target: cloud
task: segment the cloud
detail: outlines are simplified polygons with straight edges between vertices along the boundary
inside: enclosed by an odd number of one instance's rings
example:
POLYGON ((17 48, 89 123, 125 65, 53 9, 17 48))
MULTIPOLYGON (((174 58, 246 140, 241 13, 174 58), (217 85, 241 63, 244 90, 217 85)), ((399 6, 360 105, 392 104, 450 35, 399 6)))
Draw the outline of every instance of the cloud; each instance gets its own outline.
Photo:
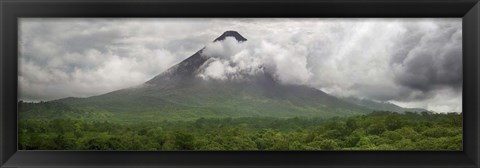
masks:
MULTIPOLYGON (((445 89, 443 90, 439 90, 434 94, 431 95, 430 98, 421 100, 411 101, 396 101, 394 100, 390 102, 397 104, 401 106, 410 107, 422 108, 431 110, 437 112, 457 112, 462 111, 462 94, 463 93, 454 91, 454 90, 445 89)), ((420 92, 418 92, 418 94, 423 94, 420 92)))
POLYGON ((226 59, 231 59, 231 57, 233 57, 238 53, 246 48, 246 46, 243 42, 239 42, 233 37, 226 37, 225 39, 217 42, 213 42, 208 44, 202 52, 202 55, 204 55, 217 58, 226 59))
POLYGON ((246 76, 255 74, 256 73, 262 71, 261 67, 262 63, 259 58, 254 56, 253 53, 247 48, 251 48, 251 46, 248 46, 249 42, 241 42, 237 41, 234 37, 227 37, 223 40, 214 42, 208 44, 203 50, 201 54, 206 57, 211 57, 200 69, 198 76, 204 79, 210 79, 231 80, 244 79, 246 76))
POLYGON ((461 89, 462 83, 462 32, 461 25, 457 24, 450 24, 446 25, 432 25, 418 32, 420 27, 416 26, 406 27, 405 35, 414 34, 416 37, 409 36, 397 42, 400 44, 410 44, 398 50, 392 54, 391 64, 395 77, 395 81, 402 85, 412 89, 428 93, 439 88, 461 89))
POLYGON ((247 74, 254 74, 266 70, 272 71, 282 83, 307 85, 317 88, 335 96, 344 97, 352 96, 382 101, 389 101, 409 107, 421 107, 439 111, 460 111, 462 90, 462 26, 460 18, 361 19, 313 18, 294 19, 284 18, 219 18, 171 19, 165 18, 149 19, 20 19, 19 91, 21 99, 32 100, 48 100, 72 96, 81 97, 92 96, 142 83, 205 47, 203 54, 215 57, 204 64, 199 76, 205 79, 241 79, 247 74), (212 44, 212 40, 227 30, 235 30, 247 38, 248 42, 238 43, 233 38, 212 44))
MULTIPOLYGON (((50 100, 73 96, 78 97, 87 97, 137 85, 160 73, 202 47, 204 41, 189 40, 197 36, 188 37, 180 35, 170 37, 172 41, 166 38, 169 34, 158 33, 155 29, 160 32, 179 31, 172 27, 164 27, 163 25, 151 24, 146 28, 142 25, 146 20, 133 20, 83 19, 21 19, 20 24, 19 88, 20 98, 24 100, 50 100), (193 41, 188 43, 185 41, 193 41)), ((183 23, 173 22, 172 25, 180 25, 183 23)))
POLYGON ((233 79, 236 77, 234 75, 238 74, 239 69, 237 68, 239 67, 231 66, 228 62, 223 60, 213 59, 213 61, 211 61, 207 62, 203 72, 197 75, 204 79, 218 79, 222 80, 233 79))
POLYGON ((269 71, 273 72, 280 82, 287 84, 306 84, 312 74, 307 67, 307 48, 301 45, 287 45, 281 46, 282 42, 275 41, 275 44, 266 40, 256 41, 255 40, 251 41, 240 42, 232 37, 227 37, 225 40, 213 42, 206 46, 202 53, 203 56, 214 57, 213 61, 207 62, 204 67, 205 70, 200 73, 199 76, 205 79, 219 79, 223 80, 228 79, 242 79, 246 76, 255 74, 259 72, 263 72, 265 67, 269 71))

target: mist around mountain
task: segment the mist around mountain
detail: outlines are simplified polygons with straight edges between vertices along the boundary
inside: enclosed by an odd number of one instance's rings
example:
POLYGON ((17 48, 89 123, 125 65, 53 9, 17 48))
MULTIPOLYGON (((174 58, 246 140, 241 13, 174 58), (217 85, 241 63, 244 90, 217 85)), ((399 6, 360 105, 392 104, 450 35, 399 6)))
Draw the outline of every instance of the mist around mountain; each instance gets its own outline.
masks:
MULTIPOLYGON (((304 117, 324 117, 324 118, 349 116, 365 114, 375 111, 392 111, 396 112, 413 111, 425 111, 421 109, 407 109, 388 103, 381 103, 353 98, 345 99, 335 97, 317 89, 304 85, 285 84, 280 81, 272 69, 265 65, 258 65, 254 71, 240 71, 224 75, 226 79, 207 78, 203 76, 220 58, 207 54, 204 47, 191 56, 142 84, 100 95, 86 98, 68 98, 52 101, 80 108, 92 108, 107 112, 122 120, 140 119, 145 120, 178 120, 206 118, 243 117, 276 117, 281 118, 304 117)), ((226 40, 235 41, 239 45, 248 40, 236 31, 226 31, 211 43, 218 43, 226 40)), ((237 65, 227 65, 232 68, 237 65)))
MULTIPOLYGON (((201 74, 217 58, 203 53, 205 47, 188 58, 141 85, 87 98, 68 98, 54 101, 77 106, 88 106, 116 113, 120 112, 133 113, 137 116, 144 114, 154 115, 164 119, 172 119, 210 117, 218 118, 227 117, 277 117, 281 118, 302 117, 324 117, 347 116, 369 113, 370 109, 350 103, 327 94, 320 90, 307 86, 282 84, 268 68, 259 66, 259 71, 252 74, 241 72, 233 74, 226 79, 208 79, 202 78, 201 74)), ((213 43, 222 41, 228 38, 232 38, 241 43, 248 40, 237 32, 233 31, 227 31, 213 41, 213 43)))
MULTIPOLYGON (((313 87, 303 85, 283 83, 270 66, 259 64, 250 65, 243 69, 237 67, 234 63, 222 60, 217 56, 207 54, 207 46, 181 62, 140 85, 86 98, 66 98, 52 101, 36 103, 19 102, 18 149, 23 150, 201 150, 205 151, 246 150, 386 150, 462 150, 462 114, 412 113, 425 110, 403 108, 390 103, 354 98, 338 98, 313 87), (219 73, 219 70, 227 70, 227 73, 219 73)), ((212 42, 228 41, 240 44, 248 40, 237 32, 227 31, 212 42)))

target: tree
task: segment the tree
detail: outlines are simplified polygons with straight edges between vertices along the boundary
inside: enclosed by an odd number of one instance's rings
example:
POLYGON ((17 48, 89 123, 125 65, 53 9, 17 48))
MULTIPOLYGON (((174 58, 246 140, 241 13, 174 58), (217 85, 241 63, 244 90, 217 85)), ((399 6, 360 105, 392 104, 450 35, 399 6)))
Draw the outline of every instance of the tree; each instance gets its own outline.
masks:
POLYGON ((281 135, 281 133, 275 130, 269 129, 262 129, 258 134, 253 137, 253 140, 257 146, 258 150, 275 150, 288 149, 288 143, 285 138, 281 135))
POLYGON ((366 131, 369 134, 375 135, 379 135, 383 133, 386 129, 385 130, 385 125, 383 123, 379 122, 378 123, 374 123, 369 126, 366 131))
POLYGON ((353 147, 357 146, 358 142, 360 141, 361 137, 365 136, 363 132, 365 131, 362 130, 357 130, 353 132, 353 133, 346 137, 345 142, 345 147, 353 147))
POLYGON ((402 118, 396 115, 392 114, 392 115, 387 116, 384 123, 385 123, 386 129, 392 131, 393 131, 400 128, 404 125, 404 122, 402 118))
POLYGON ((175 145, 176 149, 181 150, 193 150, 194 148, 194 137, 192 134, 185 131, 176 131, 174 134, 175 141, 175 145))
POLYGON ((314 149, 317 150, 334 150, 339 148, 337 142, 335 140, 329 139, 325 139, 321 140, 317 140, 313 142, 309 143, 309 146, 314 149))
POLYGON ((396 132, 404 138, 407 139, 409 139, 415 142, 416 141, 421 139, 422 137, 422 135, 421 135, 414 130, 413 128, 407 127, 403 127, 403 128, 395 130, 395 132, 396 132))
POLYGON ((145 136, 149 138, 148 139, 151 143, 149 146, 149 148, 154 149, 162 149, 164 144, 165 143, 167 139, 165 131, 160 127, 156 127, 158 128, 154 128, 147 131, 145 136))
POLYGON ((361 149, 375 149, 375 148, 377 144, 375 143, 380 137, 376 135, 369 135, 367 136, 361 137, 358 143, 357 142, 357 147, 359 147, 361 149))

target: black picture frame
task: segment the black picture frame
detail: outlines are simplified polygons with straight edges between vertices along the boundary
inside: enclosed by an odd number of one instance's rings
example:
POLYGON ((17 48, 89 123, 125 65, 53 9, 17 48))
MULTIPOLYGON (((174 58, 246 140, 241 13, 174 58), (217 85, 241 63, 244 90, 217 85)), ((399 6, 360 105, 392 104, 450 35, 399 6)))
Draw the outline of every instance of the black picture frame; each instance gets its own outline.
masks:
POLYGON ((82 0, 0 0, 1 35, 0 40, 0 67, 0 167, 149 167, 343 167, 449 167, 478 168, 480 159, 479 137, 480 133, 479 96, 479 78, 480 64, 479 60, 480 34, 480 5, 478 0, 296 0, 194 0, 82 0), (216 152, 196 151, 44 151, 17 151, 17 38, 18 19, 24 17, 187 17, 380 17, 384 18, 397 17, 463 17, 463 88, 464 144, 464 151, 307 151, 297 152, 253 151, 220 151, 216 152))

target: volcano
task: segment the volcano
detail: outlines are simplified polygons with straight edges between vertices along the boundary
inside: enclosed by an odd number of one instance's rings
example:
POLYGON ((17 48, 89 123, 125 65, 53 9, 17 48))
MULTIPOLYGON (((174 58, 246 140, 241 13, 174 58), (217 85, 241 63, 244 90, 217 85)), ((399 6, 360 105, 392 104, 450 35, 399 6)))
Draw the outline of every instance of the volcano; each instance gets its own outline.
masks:
MULTIPOLYGON (((135 114, 128 117, 145 116, 165 118, 190 119, 205 117, 277 117, 281 118, 298 117, 328 117, 358 115, 367 113, 371 110, 362 106, 337 98, 317 89, 303 85, 294 85, 284 84, 277 79, 273 73, 264 69, 258 73, 252 74, 242 80, 225 80, 205 79, 198 76, 206 64, 215 59, 214 57, 204 54, 205 46, 191 56, 142 84, 141 85, 115 91, 101 95, 85 98, 66 98, 55 101, 71 105, 95 108, 108 111, 114 114, 135 114)), ((229 38, 234 39, 240 44, 248 40, 236 31, 227 31, 211 42, 216 43, 221 42, 229 38)))

